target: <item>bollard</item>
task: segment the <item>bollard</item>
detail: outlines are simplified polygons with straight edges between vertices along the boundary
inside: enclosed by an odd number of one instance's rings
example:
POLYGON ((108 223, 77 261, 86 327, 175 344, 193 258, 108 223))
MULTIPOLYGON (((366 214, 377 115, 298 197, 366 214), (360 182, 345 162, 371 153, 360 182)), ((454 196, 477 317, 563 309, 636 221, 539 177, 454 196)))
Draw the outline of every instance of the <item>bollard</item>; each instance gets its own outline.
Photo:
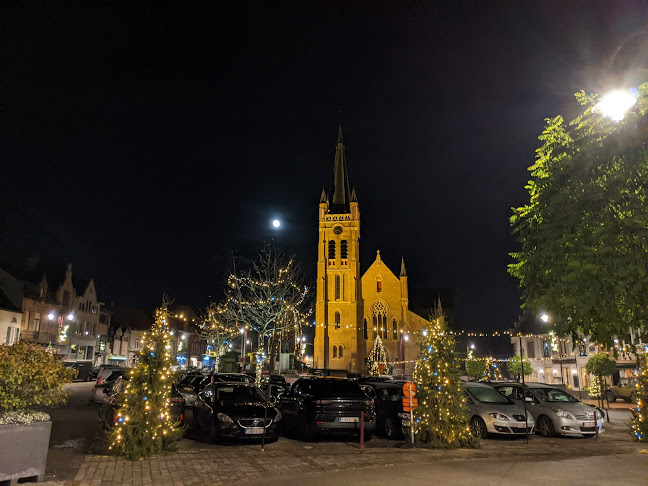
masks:
POLYGON ((360 449, 363 450, 364 448, 364 411, 361 411, 360 422, 360 449))

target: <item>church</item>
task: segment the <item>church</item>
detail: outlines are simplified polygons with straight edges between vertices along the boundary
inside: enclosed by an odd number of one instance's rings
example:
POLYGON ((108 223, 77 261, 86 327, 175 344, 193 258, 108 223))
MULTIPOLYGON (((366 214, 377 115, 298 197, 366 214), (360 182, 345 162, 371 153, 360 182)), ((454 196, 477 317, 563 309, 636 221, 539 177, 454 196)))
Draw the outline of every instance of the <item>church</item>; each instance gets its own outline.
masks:
POLYGON ((367 359, 377 337, 381 338, 389 363, 396 363, 394 373, 412 374, 414 360, 418 354, 417 335, 430 323, 409 309, 408 280, 404 259, 402 260, 398 276, 382 261, 379 250, 371 266, 361 276, 360 261, 360 211, 355 188, 351 189, 348 175, 341 126, 337 141, 334 164, 334 183, 332 200, 323 189, 319 203, 319 225, 314 352, 313 364, 315 368, 354 373, 367 373, 367 359))

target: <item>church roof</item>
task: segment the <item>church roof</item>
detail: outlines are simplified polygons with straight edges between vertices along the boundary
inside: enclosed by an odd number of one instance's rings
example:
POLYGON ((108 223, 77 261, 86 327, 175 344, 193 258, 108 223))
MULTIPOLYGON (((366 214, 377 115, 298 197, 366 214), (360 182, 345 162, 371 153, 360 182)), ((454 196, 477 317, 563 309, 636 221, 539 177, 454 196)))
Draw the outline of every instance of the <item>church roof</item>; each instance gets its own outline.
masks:
POLYGON ((341 125, 339 128, 334 165, 334 185, 333 198, 330 212, 334 214, 350 213, 350 203, 352 198, 347 170, 346 158, 341 125))

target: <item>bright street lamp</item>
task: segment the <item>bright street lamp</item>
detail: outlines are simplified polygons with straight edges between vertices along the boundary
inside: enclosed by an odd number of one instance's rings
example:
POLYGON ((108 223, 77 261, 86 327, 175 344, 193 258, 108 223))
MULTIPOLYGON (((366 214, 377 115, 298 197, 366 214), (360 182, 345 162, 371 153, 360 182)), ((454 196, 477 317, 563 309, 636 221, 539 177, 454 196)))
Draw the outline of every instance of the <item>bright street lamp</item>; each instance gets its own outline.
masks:
POLYGON ((55 316, 56 315, 52 312, 51 311, 48 315, 48 320, 52 321, 53 319, 54 321, 55 316))
POLYGON ((595 106, 596 111, 615 122, 622 121, 629 109, 635 105, 638 97, 629 90, 614 90, 605 95, 599 103, 595 106))
POLYGON ((541 320, 545 323, 547 323, 549 321, 549 317, 548 314, 544 313, 541 316, 541 320))

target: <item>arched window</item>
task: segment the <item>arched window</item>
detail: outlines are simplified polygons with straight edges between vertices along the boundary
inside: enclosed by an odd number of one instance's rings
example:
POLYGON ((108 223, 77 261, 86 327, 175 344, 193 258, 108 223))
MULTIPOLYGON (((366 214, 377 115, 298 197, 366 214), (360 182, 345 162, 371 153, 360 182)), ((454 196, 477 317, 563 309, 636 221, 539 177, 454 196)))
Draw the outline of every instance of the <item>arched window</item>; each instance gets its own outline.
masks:
POLYGON ((343 351, 344 349, 343 345, 340 345, 339 348, 339 353, 338 357, 341 358, 343 358, 343 351))
POLYGON ((380 335, 381 339, 387 339, 388 335, 387 322, 387 308, 383 302, 376 302, 373 307, 374 340, 376 335, 380 335))
POLYGON ((381 293, 382 291, 382 282, 381 280, 377 280, 376 285, 376 289, 377 293, 381 293))
POLYGON ((342 259, 347 259, 348 257, 348 245, 347 240, 341 240, 340 251, 341 260, 342 259))
POLYGON ((338 349, 336 345, 334 345, 333 348, 333 358, 337 358, 338 356, 338 349))
POLYGON ((334 316, 335 322, 335 328, 336 330, 341 328, 341 316, 340 312, 336 311, 334 316))
POLYGON ((328 244, 328 259, 330 260, 334 260, 336 256, 335 254, 336 252, 336 244, 334 240, 330 240, 328 244))
POLYGON ((369 339, 368 338, 368 325, 367 318, 365 317, 362 322, 363 322, 363 335, 365 340, 369 339))
POLYGON ((335 275, 335 300, 340 300, 341 298, 341 279, 340 275, 335 275))
POLYGON ((393 339, 396 340, 398 339, 398 325, 397 320, 395 317, 392 322, 393 339))

